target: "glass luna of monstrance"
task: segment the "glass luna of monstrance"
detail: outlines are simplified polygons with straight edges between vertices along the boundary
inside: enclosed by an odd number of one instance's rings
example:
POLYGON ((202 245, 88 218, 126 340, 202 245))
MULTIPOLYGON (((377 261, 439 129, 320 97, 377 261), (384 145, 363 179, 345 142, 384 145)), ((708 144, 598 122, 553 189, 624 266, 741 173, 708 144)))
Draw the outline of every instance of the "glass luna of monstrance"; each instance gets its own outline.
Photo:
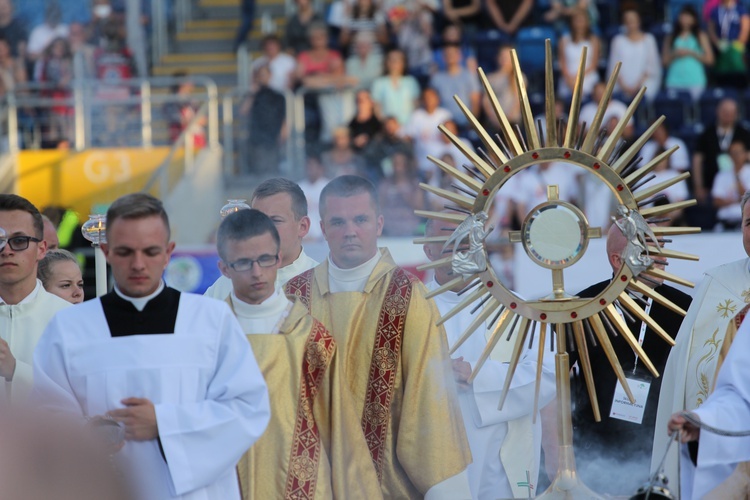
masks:
POLYGON ((649 207, 662 190, 687 178, 688 172, 657 184, 648 184, 650 172, 678 148, 669 149, 641 166, 637 153, 665 118, 660 117, 628 147, 623 147, 622 133, 646 92, 641 88, 609 136, 602 129, 602 123, 616 83, 621 64, 616 65, 591 124, 579 124, 582 84, 586 59, 586 47, 582 52, 566 125, 556 118, 551 43, 546 41, 545 119, 534 121, 516 50, 512 51, 516 88, 521 103, 522 127, 513 129, 481 68, 477 71, 500 125, 500 134, 491 137, 459 97, 454 98, 483 144, 476 152, 443 126, 438 127, 471 163, 462 170, 433 157, 427 157, 455 181, 451 190, 421 183, 422 189, 445 200, 447 209, 441 212, 418 210, 416 215, 457 225, 452 235, 416 239, 417 244, 441 242, 455 245, 453 254, 418 268, 422 270, 451 265, 455 278, 428 294, 429 298, 463 286, 462 300, 441 318, 440 324, 469 306, 478 314, 453 347, 451 354, 471 335, 489 335, 489 340, 472 373, 470 383, 501 339, 514 343, 499 405, 502 409, 524 345, 538 332, 539 359, 533 416, 537 414, 543 349, 554 339, 557 395, 558 471, 549 488, 537 498, 574 500, 602 498, 585 486, 577 475, 573 447, 568 351, 576 350, 596 421, 601 419, 587 345, 600 345, 632 404, 636 403, 610 339, 620 334, 654 376, 660 376, 619 313, 619 309, 642 321, 672 346, 674 341, 625 290, 636 292, 682 315, 687 313, 646 284, 662 280, 693 287, 692 283, 653 265, 659 260, 669 258, 697 260, 697 256, 662 247, 666 236, 700 232, 700 228, 656 226, 669 213, 695 204, 695 200, 649 207), (622 254, 623 263, 608 286, 595 297, 581 298, 566 293, 564 273, 580 262, 591 239, 602 237, 602 228, 590 226, 583 210, 559 198, 558 185, 547 185, 547 200, 529 210, 518 231, 509 232, 509 242, 521 244, 533 263, 550 271, 549 294, 525 300, 503 285, 488 262, 486 238, 488 219, 496 195, 517 173, 544 162, 564 162, 582 169, 610 188, 618 209, 612 218, 629 242, 622 254))

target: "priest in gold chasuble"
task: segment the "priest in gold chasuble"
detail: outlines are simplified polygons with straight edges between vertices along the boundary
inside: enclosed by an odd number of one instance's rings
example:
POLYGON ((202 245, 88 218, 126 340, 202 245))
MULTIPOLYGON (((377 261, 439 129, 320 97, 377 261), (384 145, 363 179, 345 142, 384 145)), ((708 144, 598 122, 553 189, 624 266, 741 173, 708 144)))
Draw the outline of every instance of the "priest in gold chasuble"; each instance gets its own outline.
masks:
POLYGON ((312 318, 301 301, 287 298, 280 289, 275 288, 276 273, 281 261, 278 231, 269 217, 256 210, 242 210, 228 216, 222 222, 217 235, 221 271, 233 283, 233 290, 226 300, 237 317, 254 351, 257 361, 269 388, 272 418, 266 431, 240 461, 238 471, 244 499, 314 499, 381 498, 377 477, 369 462, 369 454, 352 401, 337 364, 336 343, 324 325, 312 318))
POLYGON ((377 240, 383 226, 374 185, 358 176, 339 176, 323 189, 320 202, 321 226, 330 249, 329 258, 318 266, 290 280, 285 287, 287 295, 297 297, 307 305, 313 316, 329 328, 337 344, 337 355, 344 368, 344 376, 355 398, 355 408, 385 498, 444 499, 471 498, 465 470, 471 459, 451 372, 445 333, 442 327, 435 326, 439 316, 435 303, 425 298, 426 289, 418 279, 396 265, 387 250, 377 248, 377 240))

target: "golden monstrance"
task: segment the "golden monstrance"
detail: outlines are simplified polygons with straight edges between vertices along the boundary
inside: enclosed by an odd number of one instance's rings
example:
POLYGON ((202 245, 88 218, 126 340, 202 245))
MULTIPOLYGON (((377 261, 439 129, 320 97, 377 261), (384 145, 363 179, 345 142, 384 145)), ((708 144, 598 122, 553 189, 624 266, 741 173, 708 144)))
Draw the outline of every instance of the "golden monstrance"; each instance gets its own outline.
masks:
POLYGON ((699 233, 699 227, 655 227, 656 218, 697 203, 693 200, 645 208, 662 190, 689 177, 687 172, 663 182, 642 188, 646 176, 678 148, 671 148, 639 167, 635 156, 665 118, 661 116, 624 152, 618 146, 624 130, 643 97, 646 88, 640 89, 608 138, 599 133, 622 63, 616 64, 594 118, 585 131, 578 122, 586 57, 584 46, 565 129, 555 118, 552 49, 549 39, 546 43, 546 85, 545 121, 535 124, 516 51, 512 52, 517 91, 521 103, 523 130, 514 131, 481 68, 478 74, 500 123, 502 137, 492 138, 458 96, 454 98, 485 147, 480 156, 444 127, 439 128, 471 163, 473 173, 467 173, 436 158, 428 157, 446 174, 462 184, 456 192, 421 183, 423 189, 449 202, 446 212, 416 211, 419 216, 460 225, 452 235, 416 239, 417 244, 444 242, 447 248, 453 246, 452 254, 420 267, 421 270, 451 265, 456 278, 430 293, 429 298, 463 285, 466 297, 440 320, 441 324, 478 300, 484 306, 453 348, 453 352, 482 325, 492 334, 474 370, 471 381, 500 340, 513 342, 511 359, 498 408, 502 408, 524 345, 539 323, 538 364, 534 412, 536 416, 543 351, 553 336, 555 344, 559 454, 557 474, 550 487, 537 498, 564 499, 602 498, 580 482, 575 467, 567 342, 576 348, 596 421, 601 420, 587 346, 589 342, 598 341, 631 402, 636 403, 610 340, 610 335, 621 335, 655 377, 660 376, 619 313, 618 307, 644 322, 672 346, 674 341, 625 290, 639 293, 684 316, 686 312, 647 285, 651 279, 664 280, 693 288, 692 283, 654 266, 654 257, 699 260, 697 256, 662 247, 665 236, 699 233), (533 263, 551 271, 551 292, 544 297, 525 300, 506 288, 487 263, 487 222, 494 198, 512 176, 536 164, 552 161, 563 162, 580 167, 608 186, 616 200, 617 209, 613 218, 629 242, 622 254, 623 264, 609 285, 595 298, 580 298, 566 294, 563 273, 577 263, 586 250, 589 239, 601 237, 601 228, 591 228, 581 209, 558 198, 558 186, 547 185, 547 201, 529 210, 519 231, 509 233, 510 242, 520 243, 533 263))

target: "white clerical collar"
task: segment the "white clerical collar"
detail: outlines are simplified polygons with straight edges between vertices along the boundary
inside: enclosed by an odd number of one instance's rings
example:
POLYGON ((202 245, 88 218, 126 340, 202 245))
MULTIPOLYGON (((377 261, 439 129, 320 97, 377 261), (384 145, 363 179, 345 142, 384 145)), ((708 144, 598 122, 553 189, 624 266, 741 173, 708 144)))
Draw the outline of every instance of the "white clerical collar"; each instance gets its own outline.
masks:
POLYGON ((339 267, 334 263, 329 254, 329 274, 332 279, 341 282, 354 282, 369 278, 374 269, 381 257, 381 251, 376 251, 375 256, 356 267, 348 269, 343 269, 339 267))
POLYGON ((236 315, 242 317, 250 319, 259 319, 278 316, 284 312, 291 303, 281 289, 277 287, 272 295, 260 304, 250 304, 239 299, 233 290, 231 296, 232 304, 236 315))
POLYGON ((165 286, 163 279, 160 283, 158 288, 154 292, 147 296, 135 298, 127 296, 120 290, 116 284, 114 286, 114 290, 117 295, 121 298, 127 301, 132 303, 135 308, 139 311, 143 311, 147 303, 152 299, 160 294, 163 290, 165 286))
MULTIPOLYGON (((35 288, 25 297, 15 305, 20 305, 25 304, 31 302, 38 296, 39 292, 42 287, 42 282, 37 278, 35 288)), ((0 305, 7 305, 7 303, 0 296, 0 305)))

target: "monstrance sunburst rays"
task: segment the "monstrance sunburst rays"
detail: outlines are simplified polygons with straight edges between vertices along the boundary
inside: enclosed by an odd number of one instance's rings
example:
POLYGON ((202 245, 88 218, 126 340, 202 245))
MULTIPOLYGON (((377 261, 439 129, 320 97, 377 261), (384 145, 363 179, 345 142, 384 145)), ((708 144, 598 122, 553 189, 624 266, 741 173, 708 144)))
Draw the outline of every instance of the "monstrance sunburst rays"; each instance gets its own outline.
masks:
MULTIPOLYGON (((673 346, 674 341, 649 315, 645 307, 645 297, 679 314, 686 312, 649 286, 662 280, 690 287, 693 283, 653 265, 668 259, 698 260, 698 256, 664 248, 672 236, 699 232, 700 228, 654 226, 671 212, 695 205, 694 200, 649 207, 663 190, 687 178, 687 172, 651 186, 651 172, 678 148, 671 148, 642 165, 636 155, 665 118, 660 117, 626 149, 622 138, 625 128, 644 96, 645 87, 638 92, 609 136, 602 131, 602 123, 616 83, 621 63, 616 64, 591 124, 578 123, 587 53, 583 47, 566 126, 555 117, 551 42, 546 41, 545 118, 535 123, 516 51, 512 51, 516 88, 521 106, 522 127, 513 128, 481 68, 478 73, 500 127, 500 133, 492 137, 459 97, 454 98, 483 145, 475 152, 445 127, 439 128, 470 162, 460 169, 433 157, 427 158, 457 182, 456 192, 421 184, 423 189, 445 200, 447 211, 416 210, 419 216, 459 225, 482 213, 489 213, 496 194, 513 175, 536 164, 553 161, 572 164, 594 175, 609 187, 628 221, 638 220, 651 224, 652 236, 643 238, 647 266, 640 268, 623 264, 609 285, 596 297, 584 299, 567 295, 564 288, 564 269, 575 264, 585 251, 589 239, 601 237, 601 228, 590 228, 586 217, 577 207, 557 199, 557 186, 548 186, 548 201, 531 209, 523 223, 522 230, 510 234, 510 242, 520 242, 535 263, 551 270, 553 294, 542 299, 524 300, 503 285, 487 262, 486 246, 481 242, 481 253, 485 267, 472 273, 456 273, 457 277, 430 293, 429 297, 460 288, 463 299, 441 318, 441 324, 470 306, 475 317, 452 348, 452 354, 477 330, 491 332, 486 347, 472 373, 471 382, 502 338, 513 343, 508 372, 499 404, 501 410, 525 343, 531 345, 539 322, 539 366, 536 385, 534 415, 537 411, 542 358, 548 337, 556 339, 558 400, 568 398, 567 403, 558 401, 562 447, 572 445, 572 426, 568 431, 570 415, 567 347, 577 351, 596 421, 601 420, 588 352, 590 346, 600 346, 631 402, 636 402, 609 337, 621 335, 654 376, 660 375, 628 327, 623 316, 644 322, 666 342, 673 346), (573 220, 580 232, 571 254, 550 256, 535 246, 545 226, 558 220, 573 220), (557 210, 564 215, 550 217, 557 210)), ((454 265, 455 254, 421 266, 421 270, 454 265)), ((450 236, 433 236, 417 239, 415 243, 447 243, 455 234, 450 236)), ((558 477, 575 478, 575 467, 562 461, 558 477)), ((557 488, 557 497, 566 489, 557 488)), ((572 461, 572 451, 566 460, 572 461)))

